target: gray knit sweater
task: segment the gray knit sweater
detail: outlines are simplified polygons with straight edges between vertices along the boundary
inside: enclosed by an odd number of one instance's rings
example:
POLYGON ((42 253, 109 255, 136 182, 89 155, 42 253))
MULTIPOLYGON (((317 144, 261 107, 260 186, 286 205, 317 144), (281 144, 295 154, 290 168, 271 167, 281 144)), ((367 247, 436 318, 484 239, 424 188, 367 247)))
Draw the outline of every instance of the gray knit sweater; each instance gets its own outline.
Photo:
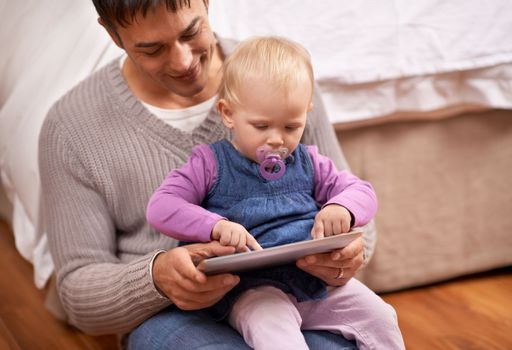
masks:
MULTIPOLYGON (((157 250, 175 247, 176 241, 151 229, 145 219, 147 200, 171 169, 182 166, 195 144, 212 142, 230 136, 213 109, 204 122, 190 133, 183 132, 168 125, 150 113, 131 92, 120 71, 119 61, 115 60, 79 84, 58 101, 49 112, 40 135, 39 162, 42 185, 42 223, 47 234, 56 269, 58 293, 70 323, 90 334, 126 333, 146 319, 171 303, 155 289, 149 273, 149 263, 157 250)), ((316 95, 303 142, 318 145, 320 152, 332 158, 339 168, 345 168, 346 164, 320 101, 316 95)), ((376 232, 370 228, 366 233, 365 242, 368 256, 373 250, 376 232)), ((221 41, 223 53, 231 52, 233 42, 221 41)))

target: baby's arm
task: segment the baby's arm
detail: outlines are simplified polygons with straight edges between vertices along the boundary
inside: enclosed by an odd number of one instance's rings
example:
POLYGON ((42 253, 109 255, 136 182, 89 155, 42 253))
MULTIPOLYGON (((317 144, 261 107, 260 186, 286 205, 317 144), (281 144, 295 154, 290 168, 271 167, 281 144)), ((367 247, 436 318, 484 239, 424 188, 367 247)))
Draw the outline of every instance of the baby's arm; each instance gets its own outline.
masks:
POLYGON ((188 161, 181 168, 172 170, 149 200, 146 215, 149 224, 158 231, 178 240, 186 241, 207 242, 211 240, 212 229, 218 221, 225 218, 201 207, 200 205, 215 181, 216 175, 216 165, 213 153, 207 144, 195 147, 188 161))
POLYGON ((308 150, 310 155, 315 173, 315 198, 319 203, 323 205, 316 217, 314 226, 312 230, 312 236, 315 238, 348 232, 351 227, 365 225, 372 219, 376 212, 377 206, 377 202, 376 195, 371 185, 367 182, 360 179, 346 170, 338 171, 330 159, 319 154, 315 146, 308 146, 308 150))
POLYGON ((241 225, 237 223, 226 220, 219 220, 213 228, 211 236, 212 240, 216 240, 220 242, 223 246, 232 246, 236 248, 240 251, 249 251, 248 247, 254 250, 261 250, 262 248, 253 236, 241 225))
POLYGON ((205 144, 195 147, 188 161, 181 168, 171 171, 164 181, 151 197, 147 209, 147 219, 151 226, 161 232, 178 240, 186 241, 207 242, 213 240, 219 241, 222 245, 235 247, 239 250, 246 251, 250 248, 257 250, 262 249, 252 235, 242 226, 207 210, 200 206, 207 194, 213 186, 216 176, 216 164, 213 153, 210 147, 205 144))

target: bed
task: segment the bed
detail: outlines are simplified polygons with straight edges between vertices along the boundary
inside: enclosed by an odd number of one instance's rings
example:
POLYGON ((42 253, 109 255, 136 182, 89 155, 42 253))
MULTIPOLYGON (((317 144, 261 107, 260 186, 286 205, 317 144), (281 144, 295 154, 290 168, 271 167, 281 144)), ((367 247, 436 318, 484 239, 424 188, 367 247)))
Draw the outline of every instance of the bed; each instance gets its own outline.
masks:
MULTIPOLYGON (((218 35, 239 39, 266 34, 283 35, 300 42, 311 51, 317 83, 323 94, 326 108, 353 172, 374 184, 379 200, 379 209, 376 219, 379 240, 373 259, 358 277, 378 293, 423 285, 467 274, 512 265, 512 86, 512 4, 507 0, 489 0, 483 5, 478 0, 393 0, 345 2, 334 0, 317 1, 265 0, 249 2, 223 0, 212 2, 209 9, 211 24, 218 35)), ((0 171, 1 179, 0 214, 12 224, 17 248, 22 256, 34 265, 34 284, 42 289, 53 274, 53 266, 44 234, 37 230, 39 203, 39 182, 37 164, 37 136, 47 110, 55 100, 71 87, 120 53, 97 22, 91 1, 48 0, 16 2, 0 0, 0 41, 5 45, 0 57, 0 171)))

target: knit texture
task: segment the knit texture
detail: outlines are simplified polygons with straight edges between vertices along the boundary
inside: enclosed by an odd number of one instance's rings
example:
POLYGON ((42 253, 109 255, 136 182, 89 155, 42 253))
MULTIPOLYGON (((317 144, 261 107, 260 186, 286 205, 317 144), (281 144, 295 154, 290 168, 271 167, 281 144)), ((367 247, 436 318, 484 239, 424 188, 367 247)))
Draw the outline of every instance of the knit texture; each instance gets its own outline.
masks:
MULTIPOLYGON (((126 333, 146 319, 171 303, 157 292, 150 277, 148 265, 153 255, 160 249, 169 249, 177 245, 176 241, 151 229, 145 219, 146 205, 151 195, 170 171, 184 163, 196 144, 211 143, 230 136, 213 108, 205 121, 190 133, 173 128, 150 113, 132 93, 122 75, 118 60, 114 60, 72 89, 51 108, 40 133, 39 160, 42 188, 41 227, 46 231, 56 270, 58 292, 69 322, 90 334, 126 333)), ((340 169, 347 167, 320 100, 315 96, 315 108, 310 114, 303 142, 318 145, 320 152, 331 158, 340 169)), ((367 256, 373 251, 375 232, 370 228, 365 235, 367 256)), ((232 50, 233 42, 220 40, 222 50, 226 55, 232 50)))

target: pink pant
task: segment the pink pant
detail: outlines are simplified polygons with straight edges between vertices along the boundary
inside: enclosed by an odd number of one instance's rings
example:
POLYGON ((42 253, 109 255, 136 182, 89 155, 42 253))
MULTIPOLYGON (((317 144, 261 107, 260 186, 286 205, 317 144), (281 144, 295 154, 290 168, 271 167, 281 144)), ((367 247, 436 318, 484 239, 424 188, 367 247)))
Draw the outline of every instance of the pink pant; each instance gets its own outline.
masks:
POLYGON ((298 303, 295 298, 274 287, 265 286, 249 290, 243 294, 234 306, 229 318, 229 323, 242 334, 248 345, 255 349, 309 349, 300 330, 324 330, 343 335, 347 340, 355 340, 359 349, 381 349, 392 350, 405 348, 394 309, 368 288, 353 277, 347 284, 341 287, 330 289, 326 299, 315 301, 309 301, 298 303))

